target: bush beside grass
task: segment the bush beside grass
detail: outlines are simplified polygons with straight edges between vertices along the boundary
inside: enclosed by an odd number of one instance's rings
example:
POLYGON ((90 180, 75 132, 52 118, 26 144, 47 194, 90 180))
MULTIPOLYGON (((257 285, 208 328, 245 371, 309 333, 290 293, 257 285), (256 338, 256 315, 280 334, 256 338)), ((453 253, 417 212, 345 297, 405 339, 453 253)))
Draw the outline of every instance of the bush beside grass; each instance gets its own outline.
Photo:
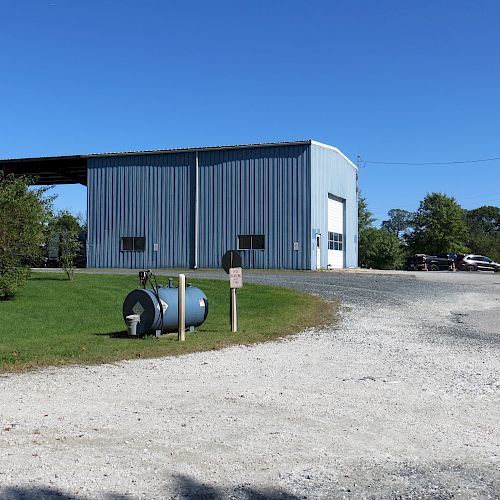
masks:
POLYGON ((12 299, 19 288, 25 285, 30 275, 30 270, 27 266, 22 266, 8 259, 0 262, 0 301, 4 301, 12 299))
MULTIPOLYGON (((122 307, 125 296, 139 284, 136 276, 78 274, 73 281, 67 281, 62 273, 33 273, 26 287, 10 302, 0 302, 0 372, 21 371, 39 367, 72 364, 90 364, 112 362, 125 359, 157 357, 218 349, 234 344, 248 344, 276 339, 315 326, 333 321, 335 312, 334 305, 319 298, 287 289, 248 284, 239 292, 239 332, 234 334, 229 331, 229 291, 227 282, 212 280, 188 280, 205 292, 209 300, 209 314, 207 320, 193 333, 186 332, 186 343, 178 342, 176 336, 133 338, 125 337, 126 328, 122 318, 122 307)), ((166 278, 161 277, 158 282, 166 284, 166 278)))

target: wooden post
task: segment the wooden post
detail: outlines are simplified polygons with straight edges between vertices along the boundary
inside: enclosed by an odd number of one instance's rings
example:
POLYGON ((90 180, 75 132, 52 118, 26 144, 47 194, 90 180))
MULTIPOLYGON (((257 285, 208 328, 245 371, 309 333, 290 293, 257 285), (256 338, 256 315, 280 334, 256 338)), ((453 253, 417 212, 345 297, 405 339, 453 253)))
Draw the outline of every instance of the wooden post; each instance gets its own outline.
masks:
POLYGON ((237 332, 238 328, 237 301, 237 289, 235 288, 230 288, 230 316, 231 332, 237 332))
POLYGON ((185 274, 179 274, 178 293, 178 340, 183 342, 185 339, 185 274))
POLYGON ((241 267, 229 268, 230 286, 230 322, 231 332, 237 332, 238 328, 238 318, 237 295, 237 289, 243 287, 243 282, 242 271, 241 267))

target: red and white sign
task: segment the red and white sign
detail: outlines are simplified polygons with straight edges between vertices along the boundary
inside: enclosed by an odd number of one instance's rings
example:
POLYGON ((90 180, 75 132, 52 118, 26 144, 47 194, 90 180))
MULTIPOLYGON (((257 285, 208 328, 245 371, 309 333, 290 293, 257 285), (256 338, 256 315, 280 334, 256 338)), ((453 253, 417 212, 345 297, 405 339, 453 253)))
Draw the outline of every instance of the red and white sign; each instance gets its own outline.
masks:
POLYGON ((242 288, 243 286, 242 268, 241 267, 237 267, 235 268, 230 268, 229 271, 230 284, 230 288, 242 288))

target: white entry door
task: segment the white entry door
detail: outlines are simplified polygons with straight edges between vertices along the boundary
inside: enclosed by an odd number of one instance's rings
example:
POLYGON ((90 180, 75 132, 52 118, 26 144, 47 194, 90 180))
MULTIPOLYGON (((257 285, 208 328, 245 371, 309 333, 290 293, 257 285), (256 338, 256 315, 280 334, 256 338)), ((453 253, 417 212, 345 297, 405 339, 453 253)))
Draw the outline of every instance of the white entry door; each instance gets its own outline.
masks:
POLYGON ((344 201, 338 198, 329 196, 328 201, 328 263, 330 268, 343 268, 345 259, 344 258, 345 249, 344 230, 344 201))

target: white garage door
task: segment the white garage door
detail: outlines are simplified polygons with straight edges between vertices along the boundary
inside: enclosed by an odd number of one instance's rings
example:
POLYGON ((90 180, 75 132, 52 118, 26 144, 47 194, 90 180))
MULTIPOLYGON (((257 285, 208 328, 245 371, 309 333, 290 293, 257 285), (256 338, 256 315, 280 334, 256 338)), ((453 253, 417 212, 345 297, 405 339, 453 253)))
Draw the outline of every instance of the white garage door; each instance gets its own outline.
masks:
POLYGON ((344 202, 330 196, 328 199, 328 263, 331 268, 344 268, 344 253, 345 249, 344 234, 344 202))

